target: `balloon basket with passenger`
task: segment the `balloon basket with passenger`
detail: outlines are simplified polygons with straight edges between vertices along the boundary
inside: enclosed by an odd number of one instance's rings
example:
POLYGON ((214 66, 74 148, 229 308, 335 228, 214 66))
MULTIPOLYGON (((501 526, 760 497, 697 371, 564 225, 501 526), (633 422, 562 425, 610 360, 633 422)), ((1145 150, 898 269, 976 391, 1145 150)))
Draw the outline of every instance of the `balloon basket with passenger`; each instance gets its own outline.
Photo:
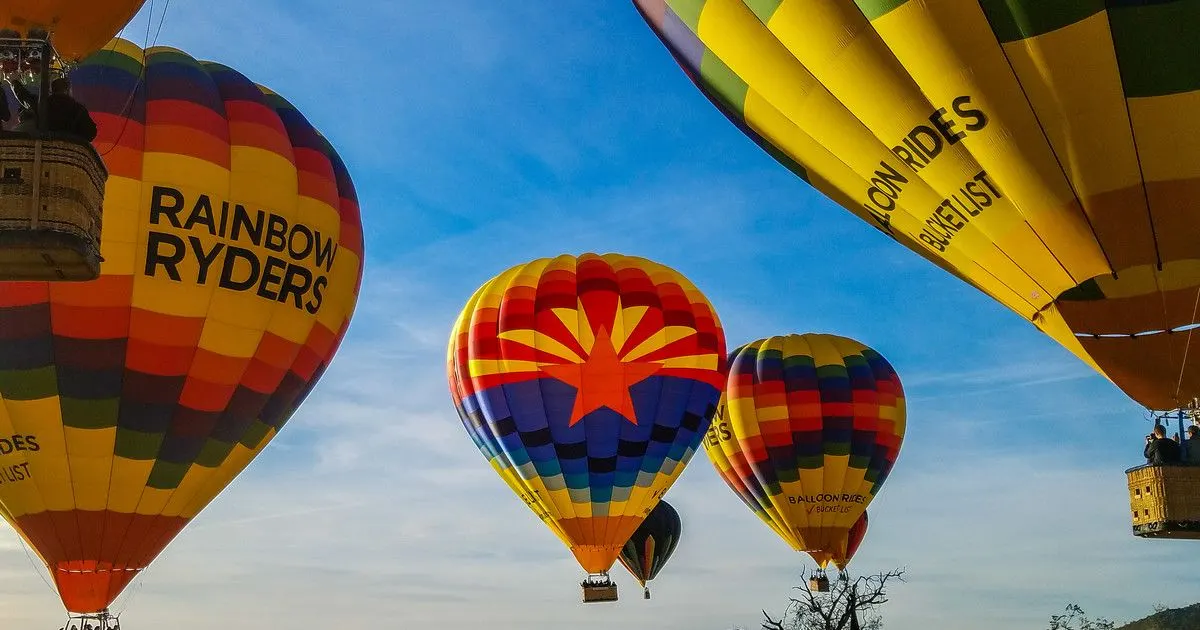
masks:
POLYGON ((66 90, 68 67, 60 61, 45 33, 32 33, 25 39, 13 30, 0 31, 0 74, 17 95, 19 122, 13 130, 0 133, 0 281, 88 281, 99 276, 103 198, 109 172, 88 138, 57 128, 49 115, 52 82, 66 90), (27 80, 37 81, 36 97, 24 84, 27 80))
MULTIPOLYGON (((1192 440, 1182 440, 1181 436, 1186 435, 1183 425, 1185 415, 1190 415, 1195 423, 1198 416, 1195 401, 1187 408, 1154 416, 1155 429, 1164 436, 1157 439, 1177 444, 1178 456, 1168 456, 1162 464, 1154 462, 1128 469, 1126 473, 1132 519, 1132 531, 1135 536, 1150 539, 1183 539, 1200 540, 1200 465, 1188 462, 1198 455, 1187 450, 1200 447, 1192 444, 1192 440), (1165 437, 1167 423, 1174 418, 1178 423, 1178 441, 1165 437)), ((1147 438, 1147 453, 1151 443, 1157 436, 1152 432, 1147 438)))
POLYGON ((606 572, 598 574, 590 574, 581 584, 584 603, 614 602, 618 600, 618 595, 617 586, 606 572))
POLYGON ((824 570, 818 570, 809 580, 809 587, 811 591, 823 593, 829 592, 830 588, 830 584, 829 579, 824 570))
POLYGON ((60 630, 120 630, 120 625, 118 617, 106 611, 97 613, 83 614, 71 614, 68 621, 60 630))

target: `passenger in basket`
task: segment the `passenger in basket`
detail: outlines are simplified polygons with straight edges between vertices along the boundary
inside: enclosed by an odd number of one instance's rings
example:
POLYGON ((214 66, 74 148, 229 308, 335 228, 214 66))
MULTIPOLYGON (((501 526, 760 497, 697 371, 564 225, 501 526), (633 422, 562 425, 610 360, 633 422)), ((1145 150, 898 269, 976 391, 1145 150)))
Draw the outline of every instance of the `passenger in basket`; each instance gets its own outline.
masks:
POLYGON ((1184 461, 1193 465, 1200 465, 1200 428, 1194 425, 1187 428, 1187 438, 1185 442, 1186 457, 1184 461))
MULTIPOLYGON (((65 77, 60 77, 51 82, 51 92, 47 101, 47 131, 65 133, 81 137, 90 143, 97 136, 97 128, 86 107, 73 98, 69 80, 65 77)), ((12 86, 17 98, 24 103, 29 110, 37 111, 38 97, 29 92, 20 81, 13 81, 12 86)))
POLYGON ((1151 435, 1146 436, 1146 445, 1143 453, 1150 465, 1176 464, 1180 462, 1181 458, 1180 445, 1175 441, 1167 438, 1165 428, 1161 425, 1156 424, 1151 435))

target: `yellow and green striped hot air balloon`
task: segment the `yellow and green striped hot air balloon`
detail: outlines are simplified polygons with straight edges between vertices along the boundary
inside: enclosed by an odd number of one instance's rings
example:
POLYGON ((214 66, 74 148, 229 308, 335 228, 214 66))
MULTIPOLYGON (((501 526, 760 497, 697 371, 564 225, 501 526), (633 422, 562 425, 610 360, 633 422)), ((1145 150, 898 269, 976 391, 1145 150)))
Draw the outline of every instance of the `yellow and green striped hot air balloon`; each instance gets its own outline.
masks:
POLYGON ((808 552, 822 570, 832 561, 844 568, 865 533, 865 511, 885 483, 897 460, 906 428, 906 405, 901 381, 890 363, 879 353, 857 341, 835 334, 776 335, 743 345, 730 353, 728 381, 718 412, 703 441, 707 455, 728 487, 769 527, 796 551, 808 552))
POLYGON ((707 97, 751 138, 815 188, 905 246, 1017 312, 1103 374, 1137 402, 1155 411, 1178 408, 1200 395, 1200 352, 1187 352, 1200 319, 1200 93, 1200 2, 1193 0, 633 0, 644 18, 707 97))

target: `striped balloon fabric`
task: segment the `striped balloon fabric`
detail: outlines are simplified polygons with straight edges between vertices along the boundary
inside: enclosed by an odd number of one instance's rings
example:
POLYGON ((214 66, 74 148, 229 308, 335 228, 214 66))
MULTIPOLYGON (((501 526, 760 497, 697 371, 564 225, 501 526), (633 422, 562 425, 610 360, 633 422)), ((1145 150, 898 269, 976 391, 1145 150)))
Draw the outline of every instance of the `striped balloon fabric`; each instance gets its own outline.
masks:
MULTIPOLYGON (((678 546, 682 529, 681 519, 673 506, 662 499, 625 544, 618 559, 644 589, 649 581, 656 578, 678 546)), ((650 592, 646 589, 647 597, 650 592)))
POLYGON ((483 285, 467 303, 451 334, 447 358, 449 388, 467 433, 504 481, 572 551, 582 567, 591 575, 608 572, 624 545, 686 467, 712 420, 725 378, 723 329, 710 303, 684 276, 650 260, 617 254, 586 254, 540 259, 511 268, 483 285))
POLYGON ((89 108, 100 130, 94 144, 110 171, 103 211, 101 278, 87 283, 0 283, 0 510, 48 565, 66 607, 76 613, 100 612, 269 443, 313 388, 335 354, 355 308, 362 270, 363 241, 355 192, 346 168, 328 142, 290 104, 226 66, 198 61, 172 48, 142 49, 118 39, 73 71, 74 96, 89 108))
POLYGON ((1200 60, 1200 2, 1181 0, 633 0, 645 21, 707 98, 784 166, 870 225, 1018 313, 1111 380, 1136 402, 1156 411, 1179 408, 1200 395, 1200 354, 1189 352, 1189 329, 1200 323, 1200 267, 1195 245, 1200 237, 1200 60))
POLYGON ((728 384, 718 415, 705 439, 705 449, 722 478, 754 512, 797 551, 828 552, 831 559, 840 555, 851 529, 883 485, 898 456, 906 425, 905 407, 901 382, 890 364, 880 354, 856 341, 835 335, 807 334, 769 337, 747 344, 730 353, 728 384))

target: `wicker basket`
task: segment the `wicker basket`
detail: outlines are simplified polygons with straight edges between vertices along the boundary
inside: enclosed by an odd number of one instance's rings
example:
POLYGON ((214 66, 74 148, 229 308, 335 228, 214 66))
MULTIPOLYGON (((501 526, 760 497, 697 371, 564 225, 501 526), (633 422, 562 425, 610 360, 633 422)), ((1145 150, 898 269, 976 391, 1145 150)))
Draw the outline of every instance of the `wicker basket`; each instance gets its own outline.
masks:
POLYGON ((829 592, 830 586, 828 578, 824 576, 819 577, 814 577, 809 579, 809 587, 811 592, 820 592, 822 593, 829 592))
POLYGON ((1138 536, 1152 538, 1200 539, 1200 466, 1178 465, 1162 466, 1141 466, 1127 471, 1133 533, 1138 536))
POLYGON ((585 603, 600 602, 609 602, 618 600, 617 586, 613 583, 605 584, 588 584, 586 583, 582 585, 583 591, 583 600, 585 603))
POLYGON ((82 281, 95 279, 99 276, 101 223, 104 189, 108 174, 103 162, 89 143, 55 134, 43 135, 4 133, 0 135, 0 281, 82 281))

